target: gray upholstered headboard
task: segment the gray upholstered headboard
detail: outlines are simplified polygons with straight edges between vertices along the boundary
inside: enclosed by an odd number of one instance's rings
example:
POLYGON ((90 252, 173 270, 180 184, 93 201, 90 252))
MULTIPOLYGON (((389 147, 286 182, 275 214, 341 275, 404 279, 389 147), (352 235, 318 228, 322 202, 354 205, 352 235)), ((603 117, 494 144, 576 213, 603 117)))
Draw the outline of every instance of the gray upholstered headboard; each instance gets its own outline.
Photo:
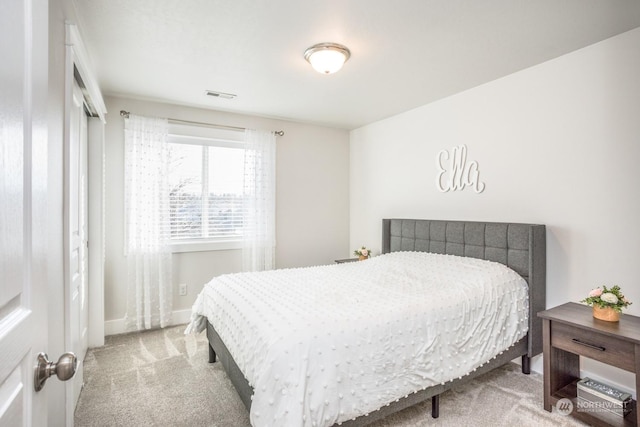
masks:
POLYGON ((529 302, 530 306, 528 344, 529 357, 536 355, 542 352, 542 322, 537 316, 537 312, 544 310, 546 306, 546 233, 544 225, 527 224, 407 219, 383 219, 382 253, 401 251, 420 251, 478 258, 498 262, 506 265, 521 275, 529 285, 529 302))

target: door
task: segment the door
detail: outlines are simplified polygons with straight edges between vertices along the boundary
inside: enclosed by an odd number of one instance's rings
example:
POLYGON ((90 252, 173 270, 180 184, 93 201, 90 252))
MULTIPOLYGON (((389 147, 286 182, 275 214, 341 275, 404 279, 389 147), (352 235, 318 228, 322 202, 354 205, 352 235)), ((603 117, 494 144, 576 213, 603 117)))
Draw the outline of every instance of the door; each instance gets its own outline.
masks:
MULTIPOLYGON (((87 117, 84 106, 84 95, 74 79, 70 116, 69 143, 66 151, 68 164, 67 171, 65 207, 66 211, 65 235, 66 257, 65 279, 67 290, 67 323, 66 346, 77 356, 78 364, 74 378, 67 383, 67 415, 72 417, 83 383, 83 362, 88 346, 88 220, 87 151, 87 117)), ((73 424, 70 417, 68 425, 73 424)))
POLYGON ((34 47, 36 43, 47 43, 46 29, 48 24, 47 2, 39 0, 1 0, 0 5, 0 111, 0 426, 47 426, 46 391, 35 392, 33 383, 35 362, 38 353, 45 350, 48 338, 46 257, 47 243, 47 120, 46 114, 47 94, 47 50, 34 47), (43 88, 45 95, 37 94, 43 88))

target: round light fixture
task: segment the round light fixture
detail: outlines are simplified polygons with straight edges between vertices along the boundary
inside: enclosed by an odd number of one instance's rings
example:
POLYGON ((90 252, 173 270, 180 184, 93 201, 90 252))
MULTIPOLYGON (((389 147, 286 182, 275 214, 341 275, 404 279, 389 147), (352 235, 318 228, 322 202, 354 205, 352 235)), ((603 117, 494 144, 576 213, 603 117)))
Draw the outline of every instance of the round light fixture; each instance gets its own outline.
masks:
POLYGON ((315 70, 323 74, 330 74, 339 71, 350 56, 350 50, 345 46, 334 43, 321 43, 310 47, 305 51, 304 56, 306 60, 310 63, 315 70))

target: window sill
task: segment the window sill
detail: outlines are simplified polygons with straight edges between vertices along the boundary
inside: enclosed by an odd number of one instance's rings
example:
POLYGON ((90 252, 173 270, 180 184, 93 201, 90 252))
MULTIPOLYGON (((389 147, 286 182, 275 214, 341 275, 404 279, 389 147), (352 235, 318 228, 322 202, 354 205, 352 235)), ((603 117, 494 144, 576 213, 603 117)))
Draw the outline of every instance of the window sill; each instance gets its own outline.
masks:
POLYGON ((226 240, 224 241, 192 241, 176 242, 171 244, 172 253, 200 252, 205 251, 232 250, 237 250, 242 248, 242 240, 226 240))

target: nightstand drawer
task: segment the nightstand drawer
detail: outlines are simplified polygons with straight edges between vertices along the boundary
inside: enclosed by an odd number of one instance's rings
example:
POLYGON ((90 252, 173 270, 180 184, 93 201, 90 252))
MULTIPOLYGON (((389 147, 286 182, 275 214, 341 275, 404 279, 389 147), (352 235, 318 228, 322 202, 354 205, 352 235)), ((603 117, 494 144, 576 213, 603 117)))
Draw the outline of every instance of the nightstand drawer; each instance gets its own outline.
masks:
POLYGON ((624 369, 631 372, 635 372, 635 367, 634 363, 635 351, 633 343, 621 340, 589 330, 589 331, 558 322, 552 322, 551 329, 551 346, 587 357, 624 369))

